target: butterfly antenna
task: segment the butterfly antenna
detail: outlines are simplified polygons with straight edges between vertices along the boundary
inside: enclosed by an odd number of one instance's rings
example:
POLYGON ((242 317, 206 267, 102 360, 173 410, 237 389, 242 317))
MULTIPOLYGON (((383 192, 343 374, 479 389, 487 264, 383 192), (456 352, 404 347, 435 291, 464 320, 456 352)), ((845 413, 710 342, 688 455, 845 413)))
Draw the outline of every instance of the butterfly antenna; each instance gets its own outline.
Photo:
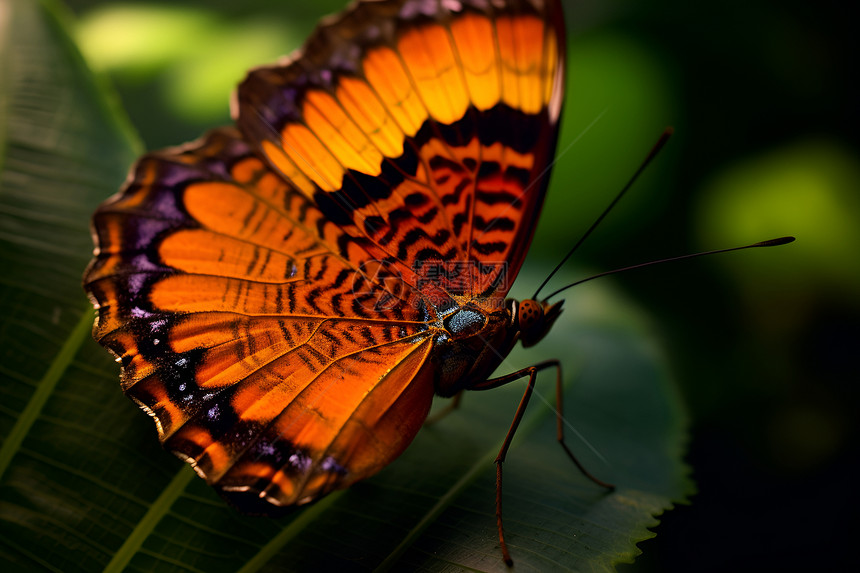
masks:
POLYGON ((570 288, 597 278, 605 276, 642 268, 655 265, 710 255, 752 248, 777 246, 787 244, 792 242, 796 239, 791 236, 787 236, 742 246, 695 253, 657 260, 638 264, 600 273, 584 279, 577 281, 555 291, 545 297, 545 300, 557 295, 570 288))
POLYGON ((640 165, 636 171, 627 183, 593 223, 541 284, 532 296, 532 300, 537 300, 539 293, 584 242, 632 186, 638 178, 663 147, 675 130, 671 127, 667 127, 661 135, 657 142, 640 165))

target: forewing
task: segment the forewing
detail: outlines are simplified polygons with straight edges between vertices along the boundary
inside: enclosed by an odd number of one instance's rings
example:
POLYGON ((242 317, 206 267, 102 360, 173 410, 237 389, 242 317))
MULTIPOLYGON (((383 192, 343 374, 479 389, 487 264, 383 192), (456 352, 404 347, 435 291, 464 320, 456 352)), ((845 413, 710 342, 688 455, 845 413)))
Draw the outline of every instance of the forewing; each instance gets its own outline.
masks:
POLYGON ((547 185, 563 95, 564 46, 563 18, 558 0, 515 0, 502 3, 483 0, 360 1, 346 12, 323 23, 299 52, 277 65, 255 69, 239 87, 233 107, 238 126, 269 162, 350 236, 367 240, 367 251, 390 265, 444 309, 450 295, 469 297, 504 296, 519 269, 530 242, 547 185))

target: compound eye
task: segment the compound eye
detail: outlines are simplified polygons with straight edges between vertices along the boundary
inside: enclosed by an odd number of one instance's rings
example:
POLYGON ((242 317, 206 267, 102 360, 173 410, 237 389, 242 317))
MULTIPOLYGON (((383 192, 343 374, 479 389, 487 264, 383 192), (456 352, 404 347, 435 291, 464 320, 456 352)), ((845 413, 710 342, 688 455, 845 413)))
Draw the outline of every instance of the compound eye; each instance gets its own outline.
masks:
POLYGON ((542 322, 544 316, 543 307, 537 302, 533 300, 525 300, 520 303, 518 313, 518 323, 521 331, 526 332, 532 330, 538 324, 542 322))
POLYGON ((481 331, 487 323, 487 317, 478 311, 467 308, 463 308, 448 317, 444 322, 445 327, 453 336, 468 336, 473 335, 481 331))

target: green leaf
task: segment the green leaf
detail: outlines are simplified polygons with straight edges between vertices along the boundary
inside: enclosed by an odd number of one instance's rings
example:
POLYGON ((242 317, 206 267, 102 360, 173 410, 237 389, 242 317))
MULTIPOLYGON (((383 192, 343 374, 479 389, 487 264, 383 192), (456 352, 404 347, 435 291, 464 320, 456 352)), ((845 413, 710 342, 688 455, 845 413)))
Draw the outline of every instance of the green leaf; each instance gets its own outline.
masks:
MULTIPOLYGON (((0 169, 0 310, 4 319, 0 328, 0 569, 7 571, 264 571, 385 568, 437 570, 456 568, 503 571, 495 522, 495 457, 526 381, 492 391, 466 395, 462 407, 435 425, 424 429, 406 453, 377 476, 280 520, 239 516, 187 467, 159 447, 151 421, 120 393, 117 364, 88 337, 93 315, 80 287, 80 276, 90 256, 89 215, 121 182, 137 148, 121 117, 78 55, 53 4, 16 0, 0 4, 0 169)), ((504 510, 507 538, 517 570, 612 570, 615 563, 633 561, 637 542, 650 536, 657 516, 692 490, 682 461, 684 419, 665 364, 644 319, 605 288, 588 285, 573 292, 553 333, 535 349, 515 352, 502 367, 508 372, 550 357, 562 358, 567 383, 565 419, 588 439, 593 451, 567 428, 567 442, 591 472, 619 486, 610 494, 584 479, 555 443, 553 371, 542 372, 530 407, 505 464, 504 510)), ((540 275, 524 271, 521 283, 540 275)))

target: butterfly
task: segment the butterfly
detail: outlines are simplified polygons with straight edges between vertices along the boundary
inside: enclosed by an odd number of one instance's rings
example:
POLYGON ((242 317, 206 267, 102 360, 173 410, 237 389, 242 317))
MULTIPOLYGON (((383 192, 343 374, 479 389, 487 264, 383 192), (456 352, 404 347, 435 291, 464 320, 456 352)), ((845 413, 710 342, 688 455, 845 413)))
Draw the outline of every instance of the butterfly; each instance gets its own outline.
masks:
MULTIPOLYGON (((154 419, 161 442, 240 510, 260 514, 305 504, 375 474, 401 454, 425 422, 434 395, 449 397, 529 378, 523 409, 538 371, 557 366, 553 361, 497 378, 490 377, 518 341, 528 347, 541 340, 561 311, 561 303, 505 299, 528 251, 548 184, 564 96, 565 60, 564 18, 559 0, 365 0, 322 22, 299 51, 274 65, 252 69, 233 95, 234 126, 215 129, 192 143, 142 156, 119 193, 100 205, 93 218, 95 254, 83 281, 97 312, 93 336, 121 362, 121 389, 154 419)), ((497 461, 498 481, 513 428, 497 461)))

